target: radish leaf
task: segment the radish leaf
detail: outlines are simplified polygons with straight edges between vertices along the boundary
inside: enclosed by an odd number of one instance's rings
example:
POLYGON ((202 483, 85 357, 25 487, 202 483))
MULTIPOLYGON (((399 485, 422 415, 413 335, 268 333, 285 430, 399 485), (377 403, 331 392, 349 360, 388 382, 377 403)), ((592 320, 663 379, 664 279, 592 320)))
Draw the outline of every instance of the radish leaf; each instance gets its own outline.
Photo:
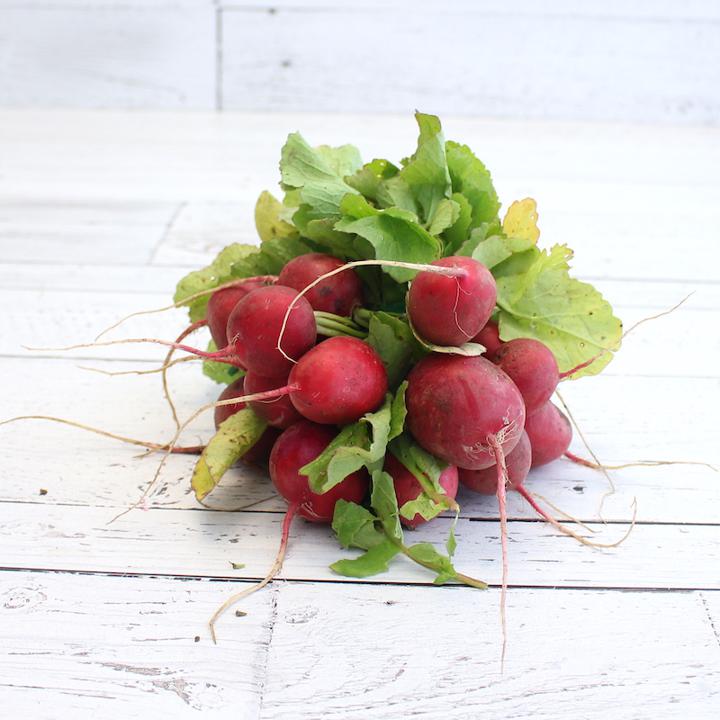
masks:
POLYGON ((227 470, 245 454, 260 439, 268 424, 256 415, 250 408, 244 408, 226 419, 220 426, 217 432, 205 447, 194 469, 191 484, 197 499, 202 500, 215 488, 227 470))

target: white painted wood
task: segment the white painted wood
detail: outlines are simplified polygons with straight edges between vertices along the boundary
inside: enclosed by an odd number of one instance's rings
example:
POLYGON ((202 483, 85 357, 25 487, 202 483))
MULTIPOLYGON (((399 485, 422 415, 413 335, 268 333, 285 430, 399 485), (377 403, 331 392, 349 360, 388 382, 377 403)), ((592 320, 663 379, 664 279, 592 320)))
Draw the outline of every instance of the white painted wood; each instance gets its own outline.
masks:
POLYGON ((719 23, 707 20, 657 21, 642 22, 621 17, 588 18, 575 14, 484 13, 485 4, 474 12, 450 4, 419 12, 409 8, 385 7, 380 21, 376 9, 305 9, 301 12, 250 12, 228 8, 223 11, 222 107, 231 109, 345 112, 409 112, 418 107, 439 112, 490 116, 685 123, 714 125, 720 120, 719 23))
POLYGON ((70 204, 63 202, 0 203, 0 253, 5 263, 32 263, 39 262, 63 265, 70 263, 110 263, 120 265, 141 265, 150 261, 156 247, 160 245, 179 207, 169 203, 116 202, 98 204, 70 204))
POLYGON ((237 634, 226 633, 220 649, 211 643, 204 623, 228 592, 226 584, 155 578, 132 578, 43 573, 0 573, 0 625, 3 641, 0 653, 0 691, 6 716, 54 720, 60 712, 78 718, 101 717, 110 719, 143 718, 156 714, 181 718, 197 717, 204 712, 218 718, 256 719, 263 689, 268 645, 271 639, 274 608, 272 592, 254 596, 244 605, 249 612, 237 634))
MULTIPOLYGON (((615 17, 624 19, 661 20, 710 20, 720 18, 720 8, 711 0, 691 0, 680 5, 669 0, 609 0, 601 4, 578 3, 571 0, 544 0, 540 3, 529 0, 507 0, 500 5, 490 0, 452 0, 450 6, 455 11, 470 14, 513 16, 539 16, 572 15, 585 18, 599 18, 615 17)), ((236 9, 262 8, 268 11, 284 9, 301 12, 308 9, 331 8, 346 12, 357 7, 349 0, 315 0, 311 3, 302 0, 216 0, 221 7, 236 9)), ((413 9, 425 11, 436 9, 437 5, 433 0, 393 0, 389 2, 381 0, 369 0, 362 4, 364 9, 389 8, 407 10, 413 9)), ((120 2, 123 0, 103 0, 103 2, 120 2)), ((51 0, 57 3, 64 3, 68 0, 51 0)), ((45 0, 30 0, 40 3, 45 0)), ((160 3, 165 0, 153 0, 160 3)), ((131 0, 138 3, 142 0, 131 0)))
MULTIPOLYGON (((282 515, 252 511, 234 516, 205 510, 192 511, 167 509, 136 510, 109 524, 115 512, 109 508, 43 505, 32 503, 0 503, 0 534, 3 568, 44 569, 199 577, 262 578, 268 572, 277 551, 282 515), (244 563, 241 569, 233 570, 232 563, 244 563)), ((685 589, 720 589, 720 547, 716 525, 638 524, 627 542, 614 549, 596 550, 584 546, 540 522, 510 522, 509 527, 509 583, 513 586, 551 587, 685 589)), ((282 573, 282 578, 348 581, 329 570, 329 564, 342 557, 353 557, 358 551, 340 550, 330 528, 299 521, 293 525, 288 553, 282 573)), ((458 570, 498 586, 501 575, 499 525, 496 521, 459 520, 457 528, 458 548, 455 561, 458 570)), ((364 582, 429 584, 434 574, 400 556, 386 573, 369 578, 364 582)), ((443 518, 419 529, 406 538, 408 543, 427 541, 444 544, 451 520, 443 518)), ((605 542, 619 539, 625 532, 625 525, 595 525, 593 538, 605 542)))
POLYGON ((199 108, 207 109, 215 107, 216 49, 216 21, 215 10, 209 2, 169 6, 119 3, 96 7, 91 2, 73 6, 12 4, 0 7, 0 67, 2 74, 0 85, 0 105, 26 107, 94 107, 178 109, 199 108))
POLYGON ((248 244, 260 244, 255 228, 254 216, 245 203, 192 203, 182 206, 152 258, 153 265, 188 265, 194 267, 201 267, 203 263, 209 263, 221 249, 234 242, 242 242, 248 244))
MULTIPOLYGON (((697 594, 561 591, 511 591, 508 596, 508 648, 504 674, 500 674, 497 594, 494 590, 481 610, 475 597, 461 589, 382 587, 340 588, 288 583, 279 590, 277 619, 270 648, 262 717, 273 720, 324 717, 340 720, 368 717, 390 720, 403 716, 462 719, 504 717, 551 720, 566 716, 600 720, 615 715, 643 720, 690 717, 706 720, 716 717, 720 707, 717 691, 720 652, 697 594)), ((220 627, 224 635, 239 633, 232 617, 220 627)))
POLYGON ((679 713, 704 720, 717 710, 718 652, 703 605, 715 601, 717 593, 664 593, 515 590, 508 594, 509 647, 503 676, 499 672, 499 629, 497 619, 497 590, 483 594, 485 610, 479 615, 476 594, 457 588, 278 583, 242 603, 247 617, 224 616, 218 625, 220 644, 212 647, 203 622, 235 585, 159 578, 126 578, 45 573, 4 572, 0 577, 0 619, 4 640, 0 663, 0 682, 7 711, 35 718, 55 718, 58 706, 80 718, 100 712, 104 718, 141 718, 157 712, 184 718, 210 712, 214 717, 251 718, 272 718, 361 717, 396 718, 398 706, 422 716, 459 718, 500 715, 519 718, 554 718, 559 713, 575 713, 587 718, 605 718, 608 706, 633 707, 637 718, 677 718, 679 713), (579 663, 578 650, 593 648, 579 663), (407 642, 412 631, 423 642, 407 642))

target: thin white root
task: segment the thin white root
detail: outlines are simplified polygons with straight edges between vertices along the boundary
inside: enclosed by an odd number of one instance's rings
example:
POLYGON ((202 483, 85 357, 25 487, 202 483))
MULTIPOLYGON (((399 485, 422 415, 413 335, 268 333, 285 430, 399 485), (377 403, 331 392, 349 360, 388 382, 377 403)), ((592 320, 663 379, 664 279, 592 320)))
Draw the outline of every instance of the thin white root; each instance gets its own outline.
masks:
POLYGON ((602 522, 605 522, 602 513, 605 500, 616 492, 615 484, 610 475, 600 461, 595 453, 590 446, 585 436, 560 392, 556 389, 555 394, 560 401, 567 414, 567 415, 582 441, 585 447, 605 477, 608 482, 610 489, 602 495, 598 509, 598 516, 602 522))
POLYGON ((254 585, 230 596, 215 612, 210 619, 208 624, 213 642, 217 645, 217 639, 215 631, 215 624, 222 614, 234 604, 243 599, 260 590, 268 584, 275 578, 282 568, 288 544, 290 526, 295 515, 299 507, 299 502, 297 501, 289 505, 283 520, 281 539, 279 548, 274 562, 268 574, 260 581, 254 585))
POLYGON ((84 366, 76 366, 82 370, 92 372, 112 377, 130 375, 143 375, 160 373, 176 365, 183 363, 203 359, 196 356, 185 356, 167 363, 160 367, 143 370, 109 371, 94 367, 84 366))

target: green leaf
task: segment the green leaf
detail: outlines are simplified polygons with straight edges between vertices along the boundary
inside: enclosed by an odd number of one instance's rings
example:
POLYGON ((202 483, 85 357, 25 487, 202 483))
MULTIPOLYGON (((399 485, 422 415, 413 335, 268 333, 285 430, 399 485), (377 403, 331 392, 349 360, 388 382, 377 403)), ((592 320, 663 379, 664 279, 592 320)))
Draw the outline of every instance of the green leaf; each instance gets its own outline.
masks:
POLYGON ((465 196, 461 193, 452 193, 451 199, 458 205, 458 216, 454 223, 443 232, 443 237, 445 241, 446 245, 444 254, 449 256, 457 254, 458 248, 467 240, 472 219, 472 206, 465 196))
MULTIPOLYGON (((416 151, 400 171, 398 177, 402 179, 410 190, 426 223, 430 224, 438 212, 441 201, 451 196, 451 180, 446 156, 445 143, 439 118, 435 116, 416 112, 415 117, 420 130, 416 151)), ((449 227, 451 222, 444 226, 449 227)))
POLYGON ((338 484, 349 475, 364 466, 371 472, 382 464, 389 437, 392 420, 393 402, 392 395, 388 394, 382 407, 375 412, 367 414, 357 422, 342 429, 336 437, 320 455, 311 462, 300 468, 300 473, 307 476, 310 487, 314 493, 323 494, 338 484))
POLYGON ((351 559, 342 559, 329 566, 335 572, 344 576, 363 578, 387 571, 390 561, 402 550, 390 540, 385 538, 383 542, 374 546, 358 557, 351 559))
POLYGON ((500 205, 489 171, 467 146, 449 140, 446 145, 447 162, 451 179, 453 192, 462 193, 468 201, 472 208, 470 228, 476 228, 484 222, 490 222, 496 218, 500 205))
POLYGON ((398 168, 389 161, 384 159, 373 159, 354 174, 345 178, 346 183, 361 193, 364 197, 374 201, 378 201, 378 193, 383 182, 398 174, 398 168))
POLYGON ((547 345, 555 355, 561 372, 565 372, 599 355, 601 356, 588 367, 577 372, 573 377, 596 374, 611 361, 613 352, 619 348, 622 334, 622 322, 613 315, 612 307, 593 286, 570 277, 568 261, 572 256, 572 250, 557 244, 549 251, 539 252, 535 260, 524 273, 497 278, 500 334, 504 341, 520 337, 535 338, 547 345))
POLYGON ((392 401, 390 427, 388 435, 388 442, 399 436, 403 431, 407 412, 407 408, 405 402, 405 396, 408 384, 408 381, 403 381, 398 388, 392 401))
POLYGON ((256 202, 255 211, 255 223, 258 234, 262 241, 268 241, 277 238, 297 238, 299 234, 296 228, 284 218, 289 209, 278 200, 268 191, 263 191, 256 202))
POLYGON ((534 247, 534 242, 528 239, 505 237, 496 235, 488 238, 478 243, 471 255, 472 258, 479 261, 491 270, 502 263, 515 254, 524 253, 534 247))
POLYGON ((406 376, 413 362, 423 354, 407 322, 397 317, 384 312, 377 312, 371 316, 369 324, 368 344, 376 350, 380 356, 387 371, 389 386, 393 389, 406 376))
POLYGON ((443 198, 437 205, 435 211, 429 222, 428 231, 433 235, 439 235, 444 231, 452 226, 459 218, 461 209, 459 204, 454 200, 443 198))
POLYGON ((399 518, 399 513, 393 480, 389 474, 381 470, 377 470, 372 473, 371 505, 389 537, 400 542, 403 536, 399 518))
POLYGON ((385 541, 386 537, 383 531, 376 526, 377 518, 367 509, 355 503, 350 502, 340 499, 335 505, 332 527, 341 545, 346 548, 355 547, 366 550, 385 541))
POLYGON ((336 148, 325 146, 311 148, 298 132, 289 135, 282 149, 280 165, 282 186, 286 189, 291 190, 296 189, 301 203, 310 206, 310 216, 318 219, 339 214, 340 201, 348 193, 356 193, 356 190, 345 182, 344 177, 355 172, 362 164, 357 149, 349 145, 336 148))
MULTIPOLYGON (((429 263, 439 258, 442 250, 440 241, 417 223, 415 216, 408 212, 397 208, 390 208, 386 210, 374 210, 373 214, 358 218, 348 216, 344 217, 335 224, 335 229, 343 232, 356 234, 367 240, 374 249, 374 254, 376 259, 417 263, 429 263)), ((398 282, 403 283, 413 278, 417 271, 384 266, 383 270, 398 282)))
MULTIPOLYGON (((215 382, 221 384, 230 384, 244 375, 244 372, 239 367, 228 364, 210 360, 203 360, 202 367, 203 374, 204 374, 215 382)), ((217 347, 213 340, 210 340, 207 349, 208 353, 217 351, 217 347)))
POLYGON ((435 584, 443 584, 448 581, 456 578, 456 571, 450 558, 447 556, 440 554, 432 544, 424 542, 410 546, 407 550, 407 554, 414 560, 420 564, 438 573, 438 575, 434 581, 435 584))
POLYGON ((420 514, 425 520, 431 520, 446 509, 437 504, 429 497, 422 492, 418 497, 413 500, 408 501, 401 506, 399 511, 401 516, 412 521, 416 514, 420 514))
POLYGON ((445 498, 446 494, 439 481, 440 475, 448 465, 424 450, 405 432, 391 443, 388 449, 413 475, 420 485, 423 491, 415 500, 405 503, 400 509, 400 514, 407 519, 412 519, 417 512, 428 521, 449 508, 445 498))
POLYGON ((244 408, 226 419, 220 426, 217 432, 207 444, 194 469, 191 485, 197 499, 202 500, 214 489, 226 471, 250 449, 260 439, 268 424, 248 408, 244 408))
MULTIPOLYGON (((197 293, 212 289, 230 280, 234 277, 232 270, 233 265, 242 259, 258 252, 258 247, 236 243, 222 249, 211 264, 200 270, 191 272, 179 281, 173 298, 175 303, 181 303, 188 297, 197 293)), ((204 318, 210 294, 189 302, 188 307, 191 321, 195 322, 204 318)))

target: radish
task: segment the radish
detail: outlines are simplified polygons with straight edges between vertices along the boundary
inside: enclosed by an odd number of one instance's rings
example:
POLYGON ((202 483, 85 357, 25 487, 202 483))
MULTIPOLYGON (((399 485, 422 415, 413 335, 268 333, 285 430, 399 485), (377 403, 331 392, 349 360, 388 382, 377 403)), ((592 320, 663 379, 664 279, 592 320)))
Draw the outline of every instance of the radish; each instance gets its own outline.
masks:
POLYGON ((494 278, 486 267, 472 258, 453 256, 434 261, 433 266, 456 268, 462 270, 462 275, 451 277, 426 271, 420 272, 411 283, 407 301, 407 312, 414 328, 423 339, 431 343, 443 346, 459 346, 469 341, 478 334, 488 320, 495 307, 497 292, 494 278))
MULTIPOLYGON (((294 362, 315 344, 317 331, 312 306, 293 289, 278 285, 255 289, 238 302, 229 317, 227 326, 228 350, 236 355, 243 367, 268 377, 288 374, 294 362), (278 339, 283 326, 282 351, 278 348, 278 339)), ((216 354, 215 359, 221 354, 216 354)))
MULTIPOLYGON (((274 428, 284 429, 303 418, 292 404, 289 394, 264 401, 250 401, 249 404, 258 415, 268 422, 274 428)), ((248 394, 260 393, 287 385, 287 377, 272 378, 263 376, 248 370, 244 379, 244 391, 248 394)))
MULTIPOLYGON (((392 477, 399 509, 406 503, 417 499, 424 491, 414 474, 403 465, 390 451, 385 457, 384 470, 392 477)), ((454 465, 450 465, 440 474, 439 483, 447 497, 454 501, 458 488, 458 470, 454 465)), ((419 512, 411 520, 400 515, 400 521, 407 527, 413 529, 427 521, 419 512)))
POLYGON ((543 465, 563 456, 569 447, 572 436, 572 429, 568 418, 554 405, 549 401, 527 419, 525 427, 532 449, 532 467, 543 465))
MULTIPOLYGON (((517 444, 513 450, 506 455, 506 466, 508 478, 508 489, 514 490, 523 483, 527 476, 531 466, 531 445, 527 434, 524 430, 517 444)), ((465 487, 475 492, 486 495, 495 495, 497 491, 497 470, 494 465, 488 468, 478 470, 458 469, 459 481, 465 487)))
POLYGON ((223 288, 216 291, 209 298, 206 314, 207 324, 217 349, 221 349, 227 346, 227 322, 232 311, 239 301, 251 291, 271 284, 277 279, 273 276, 250 278, 246 281, 239 284, 223 288))
POLYGON ((293 368, 285 385, 274 389, 238 397, 238 402, 268 401, 288 395, 295 409, 305 418, 321 424, 341 425, 354 422, 367 413, 377 409, 383 402, 388 389, 387 372, 378 354, 367 344, 356 338, 338 336, 329 338, 308 351, 293 368))
MULTIPOLYGON (((355 272, 351 270, 334 275, 321 281, 304 295, 314 310, 327 312, 342 316, 351 316, 355 307, 362 305, 363 297, 361 281, 355 272)), ((279 284, 301 291, 321 276, 344 265, 342 261, 332 256, 319 253, 308 253, 290 260, 281 271, 278 280, 279 284)))
POLYGON ((547 402, 552 396, 560 379, 557 362, 551 350, 541 342, 530 338, 517 338, 501 344, 494 353, 492 361, 502 369, 516 384, 524 400, 527 416, 529 417, 547 402))
POLYGON ((495 452, 489 438, 497 438, 503 453, 509 453, 520 440, 525 420, 525 410, 522 396, 510 378, 492 363, 483 357, 466 357, 455 355, 431 354, 419 362, 409 375, 406 395, 407 423, 412 435, 424 449, 451 464, 474 470, 489 467, 495 463, 495 452))
POLYGON ((498 325, 490 319, 476 336, 471 341, 483 345, 486 349, 484 355, 489 359, 493 359, 494 353, 503 343, 499 336, 499 332, 498 325))
POLYGON ((332 522, 335 504, 340 499, 356 503, 361 503, 368 491, 369 479, 365 470, 357 471, 349 475, 345 479, 323 494, 316 494, 310 488, 307 477, 298 473, 301 468, 319 456, 336 436, 337 431, 329 427, 302 420, 285 430, 275 444, 271 453, 269 466, 271 480, 279 493, 290 505, 297 504, 297 514, 313 522, 324 523, 332 522))
MULTIPOLYGON (((242 461, 256 465, 266 465, 272 448, 280 433, 274 427, 268 427, 259 439, 242 457, 242 461)), ((217 430, 222 422, 232 415, 246 407, 246 403, 240 402, 232 404, 216 406, 214 410, 214 422, 217 430)), ((244 378, 239 378, 225 388, 218 397, 219 401, 241 396, 245 394, 244 378)))
POLYGON ((292 403, 301 415, 310 420, 319 423, 342 425, 356 421, 366 413, 377 409, 383 401, 388 389, 387 372, 377 352, 361 340, 350 337, 331 337, 316 346, 306 353, 290 373, 288 386, 292 403))

